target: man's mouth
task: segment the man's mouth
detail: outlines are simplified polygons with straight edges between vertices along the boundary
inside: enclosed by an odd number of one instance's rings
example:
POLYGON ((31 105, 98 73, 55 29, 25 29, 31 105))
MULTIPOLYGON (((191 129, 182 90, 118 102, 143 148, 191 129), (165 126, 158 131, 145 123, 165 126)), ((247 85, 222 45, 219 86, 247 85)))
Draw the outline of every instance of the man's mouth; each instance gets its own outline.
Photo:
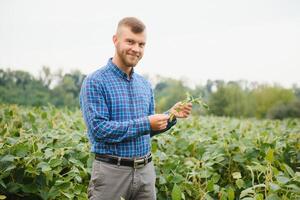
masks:
POLYGON ((139 59, 139 57, 135 55, 130 55, 129 54, 130 58, 135 59, 139 59))
POLYGON ((138 55, 130 54, 126 54, 132 57, 139 58, 139 56, 138 55))

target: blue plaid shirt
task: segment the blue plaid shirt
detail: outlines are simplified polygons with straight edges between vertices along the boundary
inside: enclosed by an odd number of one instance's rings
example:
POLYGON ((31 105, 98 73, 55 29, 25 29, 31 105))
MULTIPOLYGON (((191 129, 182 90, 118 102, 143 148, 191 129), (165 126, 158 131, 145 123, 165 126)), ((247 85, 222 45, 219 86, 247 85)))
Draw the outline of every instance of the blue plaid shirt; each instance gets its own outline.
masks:
POLYGON ((151 130, 148 116, 154 114, 154 98, 150 83, 141 76, 133 72, 129 80, 127 74, 120 69, 109 59, 107 65, 86 77, 82 85, 80 96, 80 104, 84 119, 87 126, 89 139, 91 143, 91 151, 94 153, 114 155, 124 157, 140 157, 148 154, 151 150, 150 136, 163 132, 171 128, 176 122, 176 120, 168 124, 168 127, 164 130, 155 132, 151 130))

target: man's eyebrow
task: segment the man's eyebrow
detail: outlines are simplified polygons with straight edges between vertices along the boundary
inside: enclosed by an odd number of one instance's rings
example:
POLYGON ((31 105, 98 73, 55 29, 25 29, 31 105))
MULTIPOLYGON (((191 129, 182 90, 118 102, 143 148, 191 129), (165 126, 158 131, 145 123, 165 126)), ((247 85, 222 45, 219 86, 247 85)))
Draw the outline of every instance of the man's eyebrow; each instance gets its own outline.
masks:
POLYGON ((142 41, 138 41, 134 39, 130 38, 125 38, 125 41, 133 41, 140 44, 146 44, 146 42, 142 41))

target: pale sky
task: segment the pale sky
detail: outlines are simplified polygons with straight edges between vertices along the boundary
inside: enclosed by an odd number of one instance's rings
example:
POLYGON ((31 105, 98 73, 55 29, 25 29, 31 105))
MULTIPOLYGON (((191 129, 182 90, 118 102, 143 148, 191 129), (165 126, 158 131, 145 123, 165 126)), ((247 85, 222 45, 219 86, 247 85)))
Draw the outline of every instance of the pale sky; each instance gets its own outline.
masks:
POLYGON ((239 0, 215 0, 199 1, 153 0, 149 1, 133 0, 80 1, 70 0, 0 0, 0 68, 22 69, 37 75, 43 65, 49 66, 53 72, 61 67, 65 73, 73 69, 78 69, 87 75, 106 64, 109 57, 113 57, 114 49, 112 38, 117 24, 120 19, 127 16, 134 16, 139 18, 146 24, 148 37, 144 57, 136 68, 137 72, 141 74, 158 75, 189 80, 194 83, 205 83, 207 79, 244 80, 272 83, 276 82, 289 87, 294 83, 300 84, 300 0, 251 0, 247 1, 239 0))

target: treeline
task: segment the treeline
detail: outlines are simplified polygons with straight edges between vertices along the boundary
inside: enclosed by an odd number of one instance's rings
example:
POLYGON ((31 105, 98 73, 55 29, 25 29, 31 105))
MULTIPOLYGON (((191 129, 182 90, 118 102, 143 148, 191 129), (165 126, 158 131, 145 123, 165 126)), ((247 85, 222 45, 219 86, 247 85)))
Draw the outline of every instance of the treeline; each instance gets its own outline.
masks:
POLYGON ((200 112, 206 114, 210 114, 218 116, 241 117, 272 118, 270 119, 296 118, 300 118, 300 88, 295 85, 289 89, 276 85, 260 84, 252 82, 242 81, 233 81, 227 82, 220 80, 213 81, 208 80, 205 85, 199 85, 192 89, 186 86, 183 81, 166 78, 160 80, 155 89, 157 107, 158 111, 162 111, 172 105, 179 100, 185 98, 185 91, 187 91, 196 97, 201 96, 208 104, 211 109, 207 111, 203 110, 196 110, 196 112, 200 112))
MULTIPOLYGON (((167 78, 159 78, 154 88, 156 103, 156 111, 161 112, 165 111, 178 101, 185 99, 186 91, 195 96, 201 96, 208 104, 210 108, 208 111, 200 110, 196 107, 193 111, 197 114, 210 114, 219 116, 242 117, 250 117, 280 119, 289 117, 296 118, 300 118, 300 88, 296 85, 289 89, 276 85, 261 84, 244 81, 233 81, 227 82, 220 80, 213 81, 209 80, 203 85, 198 85, 193 89, 187 86, 184 81, 167 78)), ((16 104, 30 106, 42 106, 50 104, 60 107, 67 107, 72 108, 79 107, 79 102, 78 98, 82 82, 86 76, 79 71, 75 71, 63 75, 62 73, 52 73, 48 67, 44 67, 37 78, 25 71, 0 70, 0 103, 11 104, 16 104)))
POLYGON ((0 103, 12 104, 16 104, 30 106, 42 106, 50 104, 54 105, 58 107, 62 107, 66 106, 71 108, 78 107, 78 96, 82 82, 85 76, 79 71, 75 71, 63 75, 62 72, 52 73, 48 67, 43 67, 37 78, 27 72, 18 70, 17 71, 5 70, 0 69, 0 103))

